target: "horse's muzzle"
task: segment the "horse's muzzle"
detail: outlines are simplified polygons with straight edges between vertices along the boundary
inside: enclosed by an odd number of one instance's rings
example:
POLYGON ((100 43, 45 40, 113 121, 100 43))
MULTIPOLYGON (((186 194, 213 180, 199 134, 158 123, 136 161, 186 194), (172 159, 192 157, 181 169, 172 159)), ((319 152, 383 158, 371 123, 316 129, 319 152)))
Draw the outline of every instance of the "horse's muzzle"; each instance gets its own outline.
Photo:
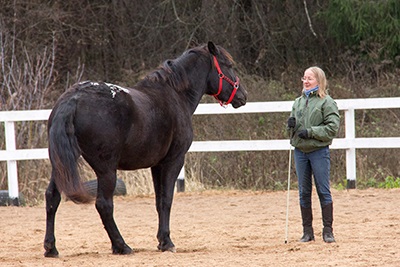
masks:
POLYGON ((238 91, 237 92, 235 97, 231 103, 234 108, 238 108, 246 104, 247 100, 247 92, 245 88, 241 85, 238 91))

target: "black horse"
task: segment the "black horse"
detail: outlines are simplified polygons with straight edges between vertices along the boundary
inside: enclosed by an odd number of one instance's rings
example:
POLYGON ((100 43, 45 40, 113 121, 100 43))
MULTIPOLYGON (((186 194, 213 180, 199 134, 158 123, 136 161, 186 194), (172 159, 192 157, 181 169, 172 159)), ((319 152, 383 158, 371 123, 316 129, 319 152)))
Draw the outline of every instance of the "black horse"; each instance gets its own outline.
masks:
POLYGON ((49 155, 52 166, 51 180, 46 191, 46 230, 44 245, 46 257, 54 257, 58 255, 54 233, 55 215, 63 193, 75 203, 89 203, 91 199, 85 190, 79 177, 78 160, 81 155, 93 169, 96 174, 98 182, 97 196, 95 205, 111 241, 113 254, 129 254, 133 251, 125 242, 120 233, 113 218, 113 193, 116 183, 116 169, 131 170, 150 167, 154 185, 159 223, 157 236, 159 251, 175 251, 175 247, 170 238, 170 211, 173 199, 174 187, 178 175, 184 164, 184 159, 193 139, 192 116, 201 99, 204 94, 212 95, 223 105, 231 104, 235 109, 246 104, 247 93, 232 70, 233 59, 225 49, 210 42, 208 44, 189 49, 176 59, 167 61, 132 88, 125 88, 111 84, 86 81, 75 85, 64 93, 57 101, 48 121, 49 155))

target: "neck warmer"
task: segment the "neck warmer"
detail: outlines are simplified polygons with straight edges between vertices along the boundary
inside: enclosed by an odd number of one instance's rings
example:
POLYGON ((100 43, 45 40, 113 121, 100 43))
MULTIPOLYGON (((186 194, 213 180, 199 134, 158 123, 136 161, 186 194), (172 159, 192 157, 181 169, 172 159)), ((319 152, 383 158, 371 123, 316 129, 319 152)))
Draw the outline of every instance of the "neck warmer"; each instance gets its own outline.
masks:
POLYGON ((316 92, 319 88, 318 84, 317 86, 311 89, 307 90, 303 89, 303 91, 307 98, 309 97, 312 92, 316 92))

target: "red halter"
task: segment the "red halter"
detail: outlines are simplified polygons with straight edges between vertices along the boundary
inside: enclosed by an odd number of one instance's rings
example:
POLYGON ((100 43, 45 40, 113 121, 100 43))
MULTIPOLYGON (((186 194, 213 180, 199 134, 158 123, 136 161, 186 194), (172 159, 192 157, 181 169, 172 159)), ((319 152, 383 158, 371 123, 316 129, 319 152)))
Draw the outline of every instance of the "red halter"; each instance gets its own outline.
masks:
POLYGON ((218 62, 216 56, 213 56, 215 66, 217 70, 219 78, 219 88, 217 93, 213 95, 219 102, 221 106, 228 105, 233 99, 239 87, 239 79, 236 75, 236 82, 234 82, 222 73, 218 62), (225 103, 218 98, 218 96, 222 91, 222 89, 223 79, 233 86, 233 89, 231 95, 228 100, 225 103))

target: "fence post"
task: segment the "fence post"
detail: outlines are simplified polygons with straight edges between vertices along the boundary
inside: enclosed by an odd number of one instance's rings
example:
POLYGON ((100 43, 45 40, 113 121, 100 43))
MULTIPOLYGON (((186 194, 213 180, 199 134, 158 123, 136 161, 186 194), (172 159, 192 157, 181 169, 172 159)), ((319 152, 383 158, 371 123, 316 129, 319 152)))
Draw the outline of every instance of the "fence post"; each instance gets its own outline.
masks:
MULTIPOLYGON (((347 184, 347 188, 350 189, 355 189, 356 187, 356 151, 353 145, 351 147, 346 149, 346 168, 347 184)), ((350 108, 346 110, 345 111, 345 137, 350 143, 354 143, 355 137, 355 115, 354 108, 350 108)))
MULTIPOLYGON (((18 181, 17 160, 7 160, 8 185, 9 201, 10 205, 19 206, 19 196, 18 181)), ((14 121, 5 121, 5 132, 6 150, 10 152, 16 151, 15 130, 14 121)))
POLYGON ((178 176, 176 184, 177 188, 177 192, 184 192, 185 190, 185 180, 184 173, 185 175, 185 170, 184 166, 183 166, 178 176))

